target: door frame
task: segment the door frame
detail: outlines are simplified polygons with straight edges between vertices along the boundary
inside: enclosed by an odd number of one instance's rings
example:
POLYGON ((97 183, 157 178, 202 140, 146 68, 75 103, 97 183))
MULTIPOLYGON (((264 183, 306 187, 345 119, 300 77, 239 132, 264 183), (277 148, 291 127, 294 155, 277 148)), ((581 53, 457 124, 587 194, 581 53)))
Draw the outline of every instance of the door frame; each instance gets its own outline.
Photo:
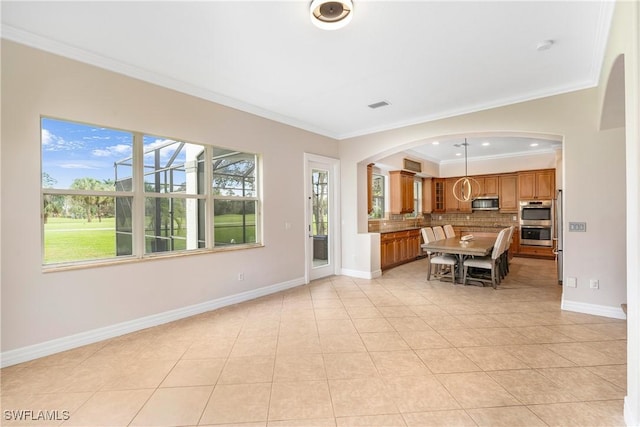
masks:
POLYGON ((304 275, 305 283, 309 283, 311 279, 311 272, 313 260, 313 239, 309 239, 309 233, 311 222, 311 215, 309 202, 311 195, 311 171, 310 162, 325 164, 330 173, 329 185, 329 202, 330 206, 329 211, 330 215, 329 230, 329 269, 330 273, 327 275, 339 275, 341 271, 341 241, 340 226, 341 222, 340 215, 340 160, 335 158, 328 157, 309 153, 304 153, 304 219, 305 277, 304 275))

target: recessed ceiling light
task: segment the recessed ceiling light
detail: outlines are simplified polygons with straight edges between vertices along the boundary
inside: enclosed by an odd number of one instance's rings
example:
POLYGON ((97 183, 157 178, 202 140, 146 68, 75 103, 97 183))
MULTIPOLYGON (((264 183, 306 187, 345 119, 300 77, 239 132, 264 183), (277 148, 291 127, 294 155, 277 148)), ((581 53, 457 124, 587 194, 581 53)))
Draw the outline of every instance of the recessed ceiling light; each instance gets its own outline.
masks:
POLYGON ((439 145, 439 141, 434 141, 433 140, 432 145, 439 145))
POLYGON ((457 156, 461 156, 462 154, 463 153, 458 153, 460 152, 454 154, 457 156))
POLYGON ((347 25, 351 20, 353 16, 353 5, 352 0, 313 0, 310 5, 310 18, 313 24, 322 29, 329 30, 333 30, 341 28, 347 25))
POLYGON ((484 142, 483 141, 482 146, 489 146, 490 144, 490 142, 484 142))
POLYGON ((540 144, 536 143, 531 143, 530 146, 532 147, 536 147, 540 144))

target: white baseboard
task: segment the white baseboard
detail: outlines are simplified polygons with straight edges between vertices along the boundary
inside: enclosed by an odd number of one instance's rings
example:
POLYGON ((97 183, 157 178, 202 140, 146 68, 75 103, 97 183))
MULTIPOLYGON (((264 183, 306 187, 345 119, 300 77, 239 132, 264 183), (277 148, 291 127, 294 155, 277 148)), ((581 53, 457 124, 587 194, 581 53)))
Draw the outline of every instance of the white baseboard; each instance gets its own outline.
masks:
POLYGON ((640 427, 640 414, 634 414, 629 401, 629 396, 625 396, 624 401, 624 417, 625 423, 627 427, 640 427))
POLYGON ((288 281, 229 296, 136 319, 44 342, 0 353, 0 364, 2 368, 86 345, 140 330, 199 314, 220 308, 254 299, 305 284, 302 277, 288 281))
POLYGON ((378 270, 371 272, 355 270, 347 269, 342 268, 341 271, 341 275, 358 278, 365 279, 373 279, 381 276, 383 271, 378 270))
POLYGON ((614 307, 573 301, 565 300, 563 296, 561 305, 561 309, 565 310, 600 316, 619 319, 627 319, 626 315, 620 306, 614 307))

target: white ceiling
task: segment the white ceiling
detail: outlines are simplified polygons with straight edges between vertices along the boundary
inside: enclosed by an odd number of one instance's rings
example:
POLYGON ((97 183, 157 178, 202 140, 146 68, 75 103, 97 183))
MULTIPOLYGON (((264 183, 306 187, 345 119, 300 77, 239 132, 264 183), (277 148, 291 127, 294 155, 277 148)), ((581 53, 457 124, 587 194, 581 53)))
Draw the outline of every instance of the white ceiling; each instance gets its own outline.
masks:
MULTIPOLYGON (((467 146, 467 158, 479 159, 494 159, 502 157, 510 157, 524 155, 531 155, 543 153, 549 153, 562 148, 562 142, 558 141, 520 137, 500 137, 478 138, 466 138, 467 146)), ((433 141, 421 146, 405 151, 410 157, 426 159, 440 164, 462 162, 465 157, 465 138, 454 138, 443 140, 433 141)))
MULTIPOLYGON (((354 0, 354 19, 347 27, 332 32, 318 29, 309 22, 308 1, 120 2, 2 2, 2 37, 62 55, 338 139, 595 86, 599 75, 614 3, 607 1, 499 1, 495 2, 375 1, 354 0), (556 41, 550 50, 537 51, 537 43, 549 39, 556 41), (386 99, 391 105, 373 110, 366 105, 386 99)), ((446 161, 451 155, 431 152, 427 155, 446 161)))

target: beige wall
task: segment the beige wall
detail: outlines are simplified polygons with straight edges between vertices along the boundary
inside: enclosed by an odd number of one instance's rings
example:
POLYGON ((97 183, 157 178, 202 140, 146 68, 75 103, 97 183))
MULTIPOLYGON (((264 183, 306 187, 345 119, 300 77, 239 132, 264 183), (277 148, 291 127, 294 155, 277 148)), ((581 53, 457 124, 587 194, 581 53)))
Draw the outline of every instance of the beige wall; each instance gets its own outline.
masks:
MULTIPOLYGON (((624 60, 624 103, 625 107, 624 128, 626 171, 626 232, 632 238, 626 239, 626 252, 627 264, 626 276, 628 309, 627 324, 628 345, 627 350, 627 394, 624 407, 626 424, 630 426, 640 426, 640 251, 640 213, 640 4, 636 1, 618 1, 613 19, 598 92, 601 109, 605 106, 605 94, 611 93, 609 83, 614 64, 621 56, 624 60)), ((608 116, 609 122, 619 123, 621 120, 612 120, 608 116)))
POLYGON ((2 353, 7 351, 233 295, 267 286, 302 280, 304 276, 304 243, 303 153, 308 152, 337 158, 337 142, 333 140, 232 109, 10 42, 2 41, 2 253, 1 268, 2 302, 2 353), (138 131, 262 154, 263 220, 264 248, 168 258, 63 272, 43 273, 41 264, 40 187, 40 115, 138 131), (237 272, 244 272, 245 281, 237 281, 237 272), (285 222, 291 223, 291 229, 285 229, 285 222))

